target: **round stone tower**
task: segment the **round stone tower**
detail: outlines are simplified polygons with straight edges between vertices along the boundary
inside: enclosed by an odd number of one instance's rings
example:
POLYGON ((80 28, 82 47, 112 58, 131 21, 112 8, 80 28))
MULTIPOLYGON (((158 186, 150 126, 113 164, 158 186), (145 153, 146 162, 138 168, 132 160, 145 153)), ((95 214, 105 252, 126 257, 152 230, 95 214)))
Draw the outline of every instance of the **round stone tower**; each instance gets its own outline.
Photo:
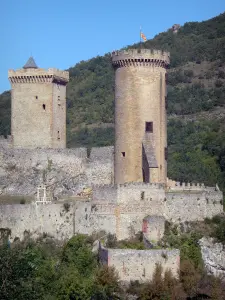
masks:
POLYGON ((115 70, 115 149, 114 172, 114 181, 116 184, 128 182, 147 182, 166 183, 167 171, 167 132, 166 109, 166 70, 170 61, 170 57, 169 53, 156 50, 140 49, 132 49, 134 50, 116 51, 112 53, 112 63, 115 70))

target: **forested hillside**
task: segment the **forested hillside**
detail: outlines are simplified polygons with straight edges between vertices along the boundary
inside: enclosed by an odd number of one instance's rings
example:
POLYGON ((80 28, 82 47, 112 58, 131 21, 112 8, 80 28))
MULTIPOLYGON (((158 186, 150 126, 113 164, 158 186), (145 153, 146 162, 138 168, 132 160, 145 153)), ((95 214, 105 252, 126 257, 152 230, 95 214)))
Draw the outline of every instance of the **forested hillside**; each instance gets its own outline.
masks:
MULTIPOLYGON (((225 13, 202 23, 194 22, 186 23, 175 35, 171 30, 158 34, 155 38, 144 43, 142 47, 168 50, 171 54, 171 66, 169 72, 168 101, 168 124, 169 164, 168 169, 169 177, 182 181, 200 181, 210 185, 217 183, 224 188, 225 184, 225 50, 225 13)), ((83 61, 69 69, 70 75, 70 81, 68 85, 67 96, 68 116, 67 120, 68 146, 73 147, 84 145, 89 147, 96 146, 113 145, 114 136, 113 126, 114 110, 113 96, 114 78, 113 71, 111 67, 110 53, 87 61, 83 61)), ((10 94, 6 92, 0 95, 0 134, 10 134, 10 94)), ((138 47, 133 45, 127 48, 138 47)))

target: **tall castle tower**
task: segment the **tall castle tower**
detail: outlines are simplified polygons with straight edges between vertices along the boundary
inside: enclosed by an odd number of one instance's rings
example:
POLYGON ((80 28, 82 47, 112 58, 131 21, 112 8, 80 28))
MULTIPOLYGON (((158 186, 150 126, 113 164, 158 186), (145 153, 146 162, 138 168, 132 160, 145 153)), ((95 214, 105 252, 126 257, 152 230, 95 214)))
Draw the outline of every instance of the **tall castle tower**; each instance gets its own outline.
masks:
POLYGON ((12 143, 15 148, 34 148, 38 147, 43 148, 66 148, 66 85, 69 80, 69 73, 65 71, 61 71, 53 68, 47 70, 38 68, 32 56, 21 70, 9 70, 8 75, 11 85, 11 113, 11 127, 12 143))
POLYGON ((117 51, 112 53, 112 63, 115 70, 115 149, 114 172, 114 183, 137 182, 148 182, 165 183, 167 175, 167 132, 166 109, 166 69, 170 61, 169 53, 156 50, 138 49, 123 51, 117 51))

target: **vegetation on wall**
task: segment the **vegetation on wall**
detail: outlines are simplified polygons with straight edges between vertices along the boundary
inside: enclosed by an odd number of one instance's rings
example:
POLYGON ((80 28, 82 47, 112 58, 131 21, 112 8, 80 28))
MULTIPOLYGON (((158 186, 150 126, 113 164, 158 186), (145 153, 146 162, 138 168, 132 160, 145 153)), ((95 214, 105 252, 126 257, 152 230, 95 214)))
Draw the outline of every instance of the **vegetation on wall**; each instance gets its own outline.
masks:
MULTIPOLYGON (((146 41, 142 46, 149 49, 153 48, 171 51, 171 67, 169 71, 168 81, 168 142, 169 146, 168 177, 180 181, 200 181, 212 186, 218 183, 224 190, 225 182, 225 143, 224 139, 225 127, 225 87, 225 13, 214 18, 203 22, 190 22, 183 25, 175 35, 171 30, 158 34, 151 40, 146 41)), ((113 121, 114 117, 114 105, 113 101, 114 83, 114 77, 110 54, 93 58, 87 61, 82 61, 69 69, 70 79, 67 90, 67 138, 69 147, 84 146, 88 147, 113 145, 114 137, 113 121)), ((0 134, 10 134, 10 93, 6 92, 0 95, 0 134)), ((133 45, 126 48, 134 48, 139 45, 133 45)))

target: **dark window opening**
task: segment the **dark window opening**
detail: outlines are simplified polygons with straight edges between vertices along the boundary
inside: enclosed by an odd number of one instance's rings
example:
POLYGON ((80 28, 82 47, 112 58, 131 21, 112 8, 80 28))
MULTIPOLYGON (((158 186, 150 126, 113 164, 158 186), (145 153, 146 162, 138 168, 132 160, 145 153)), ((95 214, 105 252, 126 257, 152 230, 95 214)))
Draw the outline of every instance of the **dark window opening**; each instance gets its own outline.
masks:
POLYGON ((58 130, 57 139, 60 140, 60 137, 59 132, 58 130))
POLYGON ((125 152, 121 152, 122 157, 125 157, 125 152))
POLYGON ((168 74, 166 72, 165 77, 165 81, 167 85, 168 82, 168 74))
POLYGON ((44 103, 42 106, 44 110, 46 109, 46 105, 44 103))
POLYGON ((38 96, 35 96, 36 99, 38 99, 38 96))
POLYGON ((145 196, 145 192, 143 190, 141 193, 141 200, 144 200, 145 196))
POLYGON ((165 147, 165 160, 169 159, 168 158, 168 149, 169 148, 165 147))
POLYGON ((58 96, 58 105, 60 106, 61 105, 60 100, 60 96, 58 96))
POLYGON ((148 132, 153 132, 153 122, 146 122, 145 131, 148 132))

